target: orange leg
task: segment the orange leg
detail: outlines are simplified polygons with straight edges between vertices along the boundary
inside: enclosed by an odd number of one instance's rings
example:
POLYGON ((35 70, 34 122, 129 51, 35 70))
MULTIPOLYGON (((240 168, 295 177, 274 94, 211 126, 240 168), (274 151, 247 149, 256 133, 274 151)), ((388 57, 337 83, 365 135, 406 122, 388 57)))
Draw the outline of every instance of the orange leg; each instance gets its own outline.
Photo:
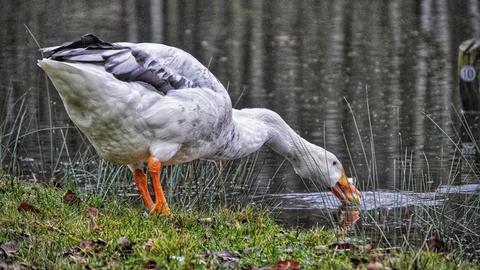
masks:
POLYGON ((151 209, 153 203, 152 199, 148 190, 147 181, 147 176, 143 171, 142 169, 135 169, 133 173, 134 180, 137 186, 139 192, 144 202, 147 209, 151 209))
POLYGON ((153 207, 150 212, 152 214, 159 214, 162 216, 169 216, 171 213, 170 209, 168 206, 161 184, 160 180, 161 172, 161 163, 156 157, 150 156, 148 160, 148 168, 151 176, 154 189, 155 199, 155 203, 153 207))

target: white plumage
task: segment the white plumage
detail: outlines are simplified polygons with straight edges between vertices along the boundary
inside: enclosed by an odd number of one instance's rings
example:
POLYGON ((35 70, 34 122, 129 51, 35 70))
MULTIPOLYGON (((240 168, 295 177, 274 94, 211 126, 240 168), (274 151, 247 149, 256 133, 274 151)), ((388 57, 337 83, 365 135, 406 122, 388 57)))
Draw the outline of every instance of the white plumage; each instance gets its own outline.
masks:
POLYGON ((358 202, 360 193, 346 179, 342 165, 334 155, 322 148, 308 142, 295 133, 275 112, 265 109, 232 109, 231 100, 225 88, 206 68, 191 55, 179 49, 159 44, 107 43, 92 35, 86 35, 79 41, 44 49, 47 58, 38 61, 38 65, 45 71, 58 91, 71 119, 88 138, 102 157, 115 163, 129 165, 133 172, 142 197, 149 208, 161 214, 170 214, 168 206, 158 198, 161 187, 153 175, 157 203, 153 204, 143 190, 146 177, 139 172, 145 162, 149 161, 149 170, 155 171, 153 164, 176 164, 199 159, 235 159, 251 154, 265 144, 289 160, 297 173, 302 177, 326 184, 341 200, 358 202))

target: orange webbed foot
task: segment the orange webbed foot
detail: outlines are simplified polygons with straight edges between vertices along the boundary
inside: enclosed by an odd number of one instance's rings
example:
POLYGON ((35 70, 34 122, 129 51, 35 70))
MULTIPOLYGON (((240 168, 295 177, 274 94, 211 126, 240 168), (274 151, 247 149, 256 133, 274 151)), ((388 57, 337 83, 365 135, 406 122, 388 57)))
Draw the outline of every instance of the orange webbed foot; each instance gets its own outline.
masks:
POLYGON ((152 208, 150 211, 150 214, 153 215, 158 214, 165 217, 171 216, 171 211, 167 204, 156 203, 152 208))
POLYGON ((148 168, 151 176, 154 189, 155 199, 155 203, 151 209, 149 214, 159 214, 162 216, 167 216, 171 215, 171 211, 166 200, 164 193, 162 188, 160 179, 162 166, 160 161, 156 158, 154 156, 150 156, 148 160, 148 168))

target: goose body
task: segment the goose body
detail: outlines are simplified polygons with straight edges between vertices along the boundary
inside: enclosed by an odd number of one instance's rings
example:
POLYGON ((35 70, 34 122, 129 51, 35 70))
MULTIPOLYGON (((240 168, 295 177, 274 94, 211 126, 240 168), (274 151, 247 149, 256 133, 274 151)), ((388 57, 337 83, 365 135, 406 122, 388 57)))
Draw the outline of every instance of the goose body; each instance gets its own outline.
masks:
POLYGON ((236 159, 253 153, 263 145, 267 145, 290 161, 299 176, 325 183, 341 200, 358 202, 359 192, 347 181, 340 161, 331 153, 304 140, 289 127, 277 113, 266 109, 233 109, 229 95, 224 87, 209 70, 191 55, 179 49, 161 44, 143 43, 107 43, 90 34, 75 42, 43 49, 46 58, 39 60, 38 65, 46 72, 60 95, 70 118, 87 137, 101 156, 114 163, 129 165, 143 199, 152 212, 168 215, 170 211, 163 196, 159 179, 161 165, 182 163, 198 159, 236 159), (156 201, 154 205, 146 186, 146 177, 141 169, 146 161, 152 176, 156 201))

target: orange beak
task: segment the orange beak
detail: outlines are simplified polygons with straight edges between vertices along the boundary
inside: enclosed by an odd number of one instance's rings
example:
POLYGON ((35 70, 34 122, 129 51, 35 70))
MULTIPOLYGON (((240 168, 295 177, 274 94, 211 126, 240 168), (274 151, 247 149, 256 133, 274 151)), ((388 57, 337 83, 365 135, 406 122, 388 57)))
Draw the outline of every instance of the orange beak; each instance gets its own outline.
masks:
POLYGON ((337 184, 332 187, 331 186, 331 190, 338 199, 343 203, 347 203, 360 204, 360 198, 361 194, 353 184, 349 182, 346 176, 344 171, 342 170, 341 176, 339 180, 338 179, 337 184))

